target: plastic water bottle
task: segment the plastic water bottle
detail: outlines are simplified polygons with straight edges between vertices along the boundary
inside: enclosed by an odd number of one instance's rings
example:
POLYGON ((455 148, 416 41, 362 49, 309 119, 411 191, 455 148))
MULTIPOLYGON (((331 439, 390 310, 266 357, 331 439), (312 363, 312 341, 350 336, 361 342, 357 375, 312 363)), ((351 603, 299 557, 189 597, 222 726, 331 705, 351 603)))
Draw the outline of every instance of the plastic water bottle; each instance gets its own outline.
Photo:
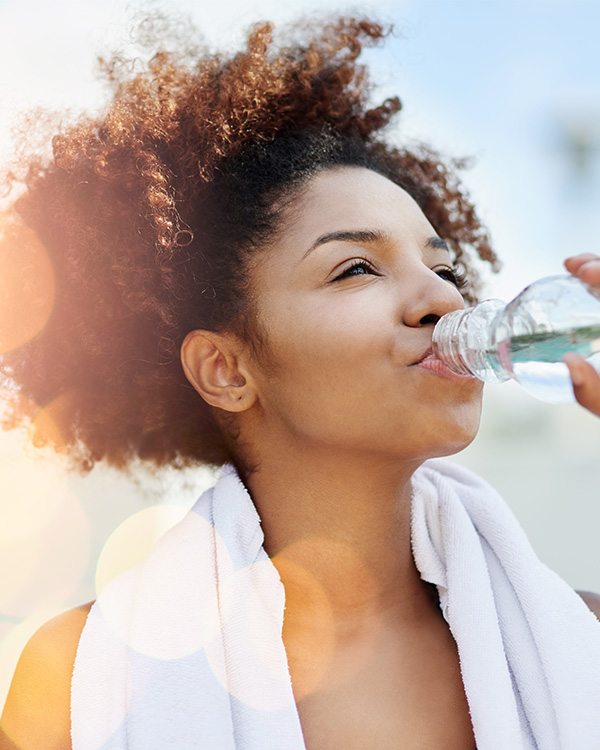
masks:
POLYGON ((600 372, 600 294, 573 276, 553 276, 536 281, 527 287, 508 304, 496 299, 486 300, 472 308, 456 311, 443 316, 435 326, 433 334, 433 353, 456 373, 470 374, 485 382, 496 383, 513 378, 530 394, 542 400, 553 403, 565 403, 575 400, 568 370, 562 359, 567 352, 577 352, 600 372))

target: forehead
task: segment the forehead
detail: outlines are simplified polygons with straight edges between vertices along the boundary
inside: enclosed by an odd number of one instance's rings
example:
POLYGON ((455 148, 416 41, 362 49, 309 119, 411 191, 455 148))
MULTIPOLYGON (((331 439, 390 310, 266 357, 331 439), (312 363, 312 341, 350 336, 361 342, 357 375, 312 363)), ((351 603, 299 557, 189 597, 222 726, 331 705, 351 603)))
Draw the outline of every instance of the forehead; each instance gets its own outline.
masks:
POLYGON ((312 177, 289 207, 282 234, 296 241, 302 238, 309 243, 327 232, 368 228, 378 230, 398 239, 404 237, 420 240, 433 236, 435 232, 414 199, 403 189, 385 177, 371 170, 358 167, 344 167, 321 171, 312 177))

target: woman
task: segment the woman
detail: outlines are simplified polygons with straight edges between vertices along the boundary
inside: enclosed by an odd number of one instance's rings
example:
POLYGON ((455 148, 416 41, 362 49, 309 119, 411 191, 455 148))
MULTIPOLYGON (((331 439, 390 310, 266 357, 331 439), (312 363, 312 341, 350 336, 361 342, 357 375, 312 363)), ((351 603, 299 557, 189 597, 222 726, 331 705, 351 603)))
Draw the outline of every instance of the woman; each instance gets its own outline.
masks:
MULTIPOLYGON (((246 50, 233 57, 155 55, 147 69, 134 77, 115 62, 107 67, 115 95, 102 119, 80 123, 55 138, 53 165, 32 165, 15 211, 39 236, 52 259, 57 291, 53 315, 38 338, 3 358, 3 373, 21 391, 5 421, 11 427, 31 416, 24 403, 47 404, 61 431, 62 448, 85 470, 101 459, 124 469, 137 457, 156 465, 234 464, 144 567, 116 582, 102 602, 63 614, 33 636, 18 666, 2 719, 3 747, 59 748, 72 747, 357 748, 573 747, 574 730, 561 683, 564 632, 580 643, 572 661, 593 661, 600 644, 600 627, 575 594, 549 576, 521 540, 499 565, 526 564, 522 595, 534 605, 523 628, 544 640, 523 647, 551 685, 538 711, 513 653, 511 613, 499 585, 470 588, 469 576, 495 577, 488 556, 453 583, 451 559, 435 578, 436 533, 448 536, 448 556, 454 555, 452 532, 428 516, 448 492, 450 519, 472 520, 490 489, 471 475, 440 463, 419 469, 426 459, 458 452, 474 438, 479 423, 481 383, 453 375, 430 354, 432 327, 440 317, 474 298, 475 272, 466 249, 495 264, 485 233, 454 175, 432 151, 395 148, 380 133, 401 106, 396 98, 368 110, 366 72, 355 63, 362 47, 386 36, 380 25, 343 18, 320 29, 294 29, 295 44, 274 46, 268 25, 253 30, 246 50), (488 621, 495 651, 489 656, 483 637, 488 621), (485 597, 480 620, 467 621, 485 597)), ((600 416, 600 378, 586 362, 571 354, 568 363, 579 402, 600 416)), ((494 529, 517 536, 516 525, 498 509, 488 531, 464 531, 480 556, 493 547, 494 529)), ((600 260, 588 254, 567 260, 568 271, 600 286, 600 260)), ((599 598, 588 595, 589 606, 600 613, 599 598)), ((595 719, 580 730, 594 737, 595 719)))

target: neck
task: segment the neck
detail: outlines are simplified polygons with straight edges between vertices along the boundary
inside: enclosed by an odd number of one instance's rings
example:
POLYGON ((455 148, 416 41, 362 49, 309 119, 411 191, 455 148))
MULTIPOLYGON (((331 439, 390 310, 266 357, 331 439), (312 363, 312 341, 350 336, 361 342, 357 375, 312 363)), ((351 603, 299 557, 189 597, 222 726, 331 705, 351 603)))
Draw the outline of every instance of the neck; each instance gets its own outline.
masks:
POLYGON ((418 619, 421 607, 429 595, 414 565, 410 539, 411 477, 418 463, 409 464, 367 456, 341 456, 325 450, 299 452, 297 447, 287 455, 280 449, 261 462, 258 469, 248 477, 247 482, 262 521, 266 550, 279 571, 286 590, 286 612, 296 606, 303 616, 315 618, 323 608, 340 624, 391 615, 402 620, 418 619))

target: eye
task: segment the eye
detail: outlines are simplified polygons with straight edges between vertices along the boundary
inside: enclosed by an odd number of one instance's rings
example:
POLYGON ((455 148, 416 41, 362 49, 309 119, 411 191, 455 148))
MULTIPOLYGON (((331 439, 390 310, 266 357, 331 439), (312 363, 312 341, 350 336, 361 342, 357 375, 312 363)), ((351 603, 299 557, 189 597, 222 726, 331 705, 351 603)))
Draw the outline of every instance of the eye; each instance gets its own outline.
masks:
POLYGON ((333 279, 333 282, 349 277, 353 276, 368 275, 372 275, 376 274, 374 267, 365 259, 357 258, 339 275, 333 279))
POLYGON ((450 282, 460 290, 464 288, 468 285, 468 278, 465 272, 461 271, 456 267, 441 267, 432 269, 439 277, 450 282))

